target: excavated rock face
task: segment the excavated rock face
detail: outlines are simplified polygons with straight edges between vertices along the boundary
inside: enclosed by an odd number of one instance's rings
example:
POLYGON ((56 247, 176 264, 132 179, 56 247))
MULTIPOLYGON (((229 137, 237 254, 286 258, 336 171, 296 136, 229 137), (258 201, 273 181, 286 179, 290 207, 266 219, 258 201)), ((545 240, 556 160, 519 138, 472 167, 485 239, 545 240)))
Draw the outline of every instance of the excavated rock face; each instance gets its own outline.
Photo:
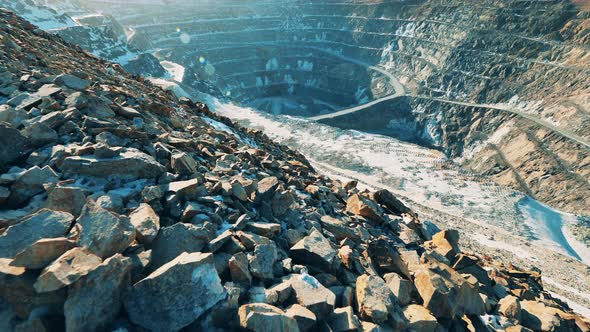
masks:
POLYGON ((589 215, 590 187, 588 180, 590 172, 589 100, 588 24, 590 15, 585 1, 522 1, 488 0, 473 2, 459 1, 344 1, 282 2, 280 6, 268 6, 266 1, 220 0, 215 5, 182 1, 156 3, 148 7, 137 5, 89 1, 89 6, 98 11, 111 13, 138 36, 148 37, 153 41, 145 50, 158 48, 158 54, 186 67, 184 84, 201 90, 199 78, 208 80, 226 95, 241 103, 273 113, 307 116, 329 113, 386 97, 403 90, 405 97, 382 101, 357 113, 321 120, 331 125, 385 134, 441 148, 451 157, 463 157, 466 166, 481 174, 490 176, 500 184, 512 187, 564 211, 589 215), (386 74, 367 68, 376 65, 394 77, 399 83, 392 83, 386 74))
POLYGON ((540 274, 461 252, 456 232, 429 233, 417 216, 389 192, 372 193, 359 190, 354 182, 345 184, 318 174, 300 154, 273 142, 259 131, 243 128, 208 111, 207 106, 176 97, 64 42, 61 38, 40 31, 12 13, 1 10, 0 15, 0 50, 1 85, 22 120, 1 123, 0 136, 21 137, 14 142, 28 147, 16 155, 2 153, 0 245, 0 317, 8 317, 2 330, 56 330, 79 331, 124 329, 161 331, 196 330, 313 331, 330 328, 335 331, 424 330, 453 330, 486 328, 477 315, 495 315, 494 328, 567 329, 588 331, 588 322, 543 290, 540 274), (58 135, 41 143, 27 129, 41 121, 58 135))

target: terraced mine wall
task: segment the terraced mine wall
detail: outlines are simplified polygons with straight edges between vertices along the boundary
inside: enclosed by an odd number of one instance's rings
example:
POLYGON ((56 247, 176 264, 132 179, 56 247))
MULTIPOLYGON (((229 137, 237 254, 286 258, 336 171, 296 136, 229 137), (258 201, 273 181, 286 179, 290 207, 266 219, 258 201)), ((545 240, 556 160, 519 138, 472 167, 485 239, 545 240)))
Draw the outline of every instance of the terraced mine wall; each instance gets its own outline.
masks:
POLYGON ((132 33, 131 42, 163 59, 178 63, 187 70, 182 83, 189 86, 209 80, 225 96, 245 105, 276 114, 314 117, 354 109, 354 113, 322 120, 335 126, 381 133, 441 148, 452 158, 459 158, 474 171, 491 177, 497 182, 520 190, 559 209, 580 214, 590 214, 590 130, 589 100, 590 86, 589 64, 590 16, 583 8, 570 1, 332 1, 218 1, 214 4, 174 1, 174 6, 134 1, 120 5, 105 1, 91 1, 90 6, 113 15, 132 33), (390 102, 397 95, 407 96, 408 103, 390 102), (400 114, 403 118, 391 122, 386 114, 400 114), (399 123, 407 123, 406 131, 399 131, 399 123))

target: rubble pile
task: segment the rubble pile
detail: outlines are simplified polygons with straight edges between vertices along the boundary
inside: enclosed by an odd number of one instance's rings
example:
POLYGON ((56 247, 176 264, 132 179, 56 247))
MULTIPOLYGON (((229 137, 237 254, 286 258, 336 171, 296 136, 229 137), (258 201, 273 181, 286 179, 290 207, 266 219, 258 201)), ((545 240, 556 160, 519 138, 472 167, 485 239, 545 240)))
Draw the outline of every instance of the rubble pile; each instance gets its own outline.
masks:
POLYGON ((259 131, 242 128, 210 112, 205 105, 176 97, 166 92, 43 31, 7 11, 0 11, 0 226, 0 331, 102 331, 106 330, 151 331, 249 330, 254 331, 476 331, 499 328, 508 331, 588 331, 589 322, 543 290, 540 271, 525 271, 461 251, 457 231, 430 228, 390 192, 359 190, 355 181, 343 182, 317 174, 301 154, 274 143, 259 131))

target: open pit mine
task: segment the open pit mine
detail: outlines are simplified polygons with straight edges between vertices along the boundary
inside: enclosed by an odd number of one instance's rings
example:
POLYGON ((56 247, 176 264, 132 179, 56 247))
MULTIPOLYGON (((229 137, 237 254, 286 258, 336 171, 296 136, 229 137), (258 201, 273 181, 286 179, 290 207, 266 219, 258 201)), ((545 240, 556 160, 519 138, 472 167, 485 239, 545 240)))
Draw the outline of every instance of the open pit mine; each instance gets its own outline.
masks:
POLYGON ((590 2, 582 0, 527 1, 523 0, 247 0, 0 0, 0 113, 0 331, 590 331, 590 31, 590 2))

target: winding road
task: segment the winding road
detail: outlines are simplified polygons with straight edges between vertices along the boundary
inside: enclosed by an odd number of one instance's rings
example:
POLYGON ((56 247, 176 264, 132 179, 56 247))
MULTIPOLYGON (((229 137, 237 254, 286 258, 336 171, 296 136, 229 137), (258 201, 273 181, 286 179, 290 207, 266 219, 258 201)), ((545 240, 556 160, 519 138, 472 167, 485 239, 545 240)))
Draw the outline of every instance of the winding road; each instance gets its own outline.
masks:
POLYGON ((407 94, 404 87, 394 75, 386 70, 377 66, 373 66, 362 61, 339 54, 322 48, 310 47, 311 48, 352 63, 366 67, 368 69, 376 71, 388 77, 392 86, 395 90, 395 93, 372 101, 367 103, 325 114, 309 118, 310 120, 317 121, 334 118, 349 114, 355 113, 384 102, 405 96, 417 99, 422 99, 435 101, 450 104, 469 107, 483 108, 501 111, 511 113, 531 121, 590 149, 590 141, 565 129, 559 128, 546 121, 535 116, 515 109, 502 106, 495 104, 482 104, 449 100, 441 98, 419 95, 407 94))

